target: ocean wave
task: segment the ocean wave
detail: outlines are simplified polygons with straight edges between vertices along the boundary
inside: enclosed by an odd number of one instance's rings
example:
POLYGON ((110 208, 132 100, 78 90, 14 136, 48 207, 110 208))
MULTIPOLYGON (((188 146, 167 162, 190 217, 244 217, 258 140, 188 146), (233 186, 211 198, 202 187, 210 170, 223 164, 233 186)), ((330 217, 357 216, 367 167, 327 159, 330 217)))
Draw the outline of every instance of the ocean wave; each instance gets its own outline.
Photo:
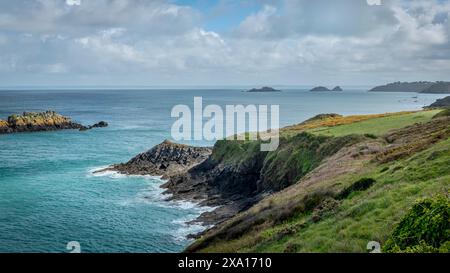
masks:
POLYGON ((199 224, 195 224, 189 223, 197 218, 203 213, 215 210, 217 207, 202 206, 200 204, 202 200, 196 202, 181 200, 169 200, 173 195, 164 193, 166 190, 160 186, 168 181, 161 178, 161 176, 141 175, 130 175, 122 174, 116 171, 106 169, 111 166, 101 166, 88 169, 88 177, 107 177, 113 179, 140 178, 146 179, 148 182, 148 187, 140 192, 133 198, 129 200, 123 201, 120 205, 126 206, 141 202, 148 203, 149 205, 186 211, 186 216, 171 222, 177 226, 173 236, 178 241, 183 241, 187 240, 187 235, 194 234, 201 232, 210 227, 199 224))
POLYGON ((108 169, 111 165, 107 165, 105 166, 96 167, 92 168, 89 168, 87 174, 88 177, 107 177, 115 179, 122 178, 143 178, 147 179, 156 180, 162 183, 166 182, 166 181, 162 179, 162 176, 140 175, 131 175, 120 173, 120 172, 108 169))
MULTIPOLYGON (((177 241, 183 241, 187 240, 187 236, 190 235, 199 233, 209 228, 214 227, 211 225, 206 226, 199 223, 192 223, 190 222, 196 218, 192 219, 192 217, 184 217, 184 218, 173 220, 172 223, 179 226, 172 235, 177 241)), ((194 239, 189 239, 190 242, 194 239)))

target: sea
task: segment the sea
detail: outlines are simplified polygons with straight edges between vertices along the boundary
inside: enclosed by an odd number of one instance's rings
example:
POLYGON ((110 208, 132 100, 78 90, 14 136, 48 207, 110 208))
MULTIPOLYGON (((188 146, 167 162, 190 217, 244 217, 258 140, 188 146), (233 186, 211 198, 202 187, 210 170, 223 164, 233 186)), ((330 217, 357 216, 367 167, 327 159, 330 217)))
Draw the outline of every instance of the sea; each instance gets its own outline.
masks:
MULTIPOLYGON (((60 253, 73 251, 72 244, 77 245, 75 251, 109 253, 137 253, 180 252, 191 242, 186 236, 200 231, 206 227, 186 224, 204 212, 213 209, 188 202, 167 201, 160 186, 164 181, 157 177, 145 176, 127 176, 113 172, 93 173, 109 165, 127 161, 137 154, 145 151, 167 139, 171 139, 171 126, 176 119, 171 117, 172 107, 181 104, 193 107, 194 97, 202 97, 204 106, 211 104, 224 105, 280 105, 280 126, 295 124, 321 113, 356 114, 370 114, 420 109, 446 95, 406 93, 375 93, 362 89, 350 89, 343 92, 313 93, 301 88, 290 88, 278 93, 247 93, 239 88, 183 88, 171 89, 121 88, 12 88, 0 90, 0 119, 5 119, 12 114, 53 110, 70 117, 75 121, 87 125, 106 120, 110 127, 82 132, 71 130, 0 135, 0 252, 31 252, 60 253)), ((193 145, 206 146, 214 143, 202 140, 185 142, 193 145)))

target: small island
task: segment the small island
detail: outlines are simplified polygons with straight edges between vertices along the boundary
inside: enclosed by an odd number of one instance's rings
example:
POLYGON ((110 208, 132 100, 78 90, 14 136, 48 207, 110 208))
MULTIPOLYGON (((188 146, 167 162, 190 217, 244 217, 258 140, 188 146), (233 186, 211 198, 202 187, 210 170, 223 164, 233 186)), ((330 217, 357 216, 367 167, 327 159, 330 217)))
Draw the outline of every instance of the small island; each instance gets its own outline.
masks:
POLYGON ((246 91, 249 92, 283 92, 280 90, 278 90, 271 87, 263 87, 261 88, 253 88, 253 89, 246 91))
POLYGON ((326 87, 322 86, 317 86, 319 87, 315 87, 309 91, 312 92, 339 92, 344 90, 339 86, 337 86, 332 89, 330 89, 326 87))
POLYGON ((72 121, 71 118, 63 116, 53 111, 46 111, 39 113, 29 112, 25 112, 21 115, 17 115, 15 114, 8 117, 7 120, 0 120, 0 134, 4 134, 24 132, 53 131, 58 130, 71 129, 75 129, 83 131, 95 128, 107 127, 109 123, 102 121, 90 126, 86 126, 72 121))
POLYGON ((413 92, 417 93, 440 94, 450 94, 450 82, 438 81, 439 82, 419 81, 417 82, 397 82, 391 83, 384 85, 378 86, 371 89, 370 92, 413 92))

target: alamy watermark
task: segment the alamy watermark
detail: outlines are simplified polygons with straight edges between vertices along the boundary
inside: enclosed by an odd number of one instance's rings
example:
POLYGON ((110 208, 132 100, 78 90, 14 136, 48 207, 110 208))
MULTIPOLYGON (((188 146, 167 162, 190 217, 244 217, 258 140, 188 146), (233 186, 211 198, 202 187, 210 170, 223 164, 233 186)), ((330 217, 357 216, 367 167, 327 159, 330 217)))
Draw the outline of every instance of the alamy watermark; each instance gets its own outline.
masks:
POLYGON ((279 144, 279 105, 226 105, 224 110, 221 106, 213 104, 203 107, 203 101, 202 97, 194 97, 194 107, 193 112, 188 105, 177 105, 172 108, 171 117, 178 119, 172 124, 171 134, 173 139, 177 141, 189 141, 194 140, 199 141, 204 140, 211 141, 224 139, 231 140, 246 140, 253 141, 260 140, 261 144, 260 151, 273 151, 277 149, 279 144))

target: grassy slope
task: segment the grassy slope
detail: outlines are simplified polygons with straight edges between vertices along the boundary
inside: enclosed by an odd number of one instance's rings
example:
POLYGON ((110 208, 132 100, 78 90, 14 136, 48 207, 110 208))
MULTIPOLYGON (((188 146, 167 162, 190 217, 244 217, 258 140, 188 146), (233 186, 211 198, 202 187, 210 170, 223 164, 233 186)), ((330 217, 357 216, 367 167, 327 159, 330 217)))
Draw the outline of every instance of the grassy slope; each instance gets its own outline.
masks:
POLYGON ((309 132, 316 134, 332 136, 342 136, 352 134, 359 134, 363 133, 366 134, 381 135, 386 133, 391 130, 403 127, 419 122, 425 122, 431 120, 433 116, 437 114, 441 110, 433 110, 429 111, 424 111, 412 113, 407 113, 403 115, 395 115, 378 118, 375 118, 353 123, 331 127, 321 127, 309 130, 309 132))
POLYGON ((446 193, 450 187, 450 140, 448 139, 416 155, 411 158, 399 161, 389 165, 378 166, 364 174, 360 174, 356 177, 350 176, 343 179, 341 183, 350 183, 363 176, 374 178, 377 182, 366 191, 355 193, 344 200, 335 212, 331 213, 321 221, 314 223, 309 222, 311 215, 300 215, 282 224, 264 231, 266 242, 242 250, 242 251, 269 252, 283 252, 290 248, 300 252, 365 252, 367 243, 371 241, 385 242, 389 237, 395 225, 418 198, 439 193, 446 193), (285 236, 280 239, 276 235, 278 230, 285 230, 304 222, 308 223, 306 227, 294 234, 285 236))
MULTIPOLYGON (((321 181, 319 186, 304 189, 303 197, 310 190, 325 189, 340 185, 340 187, 347 186, 364 177, 369 177, 375 179, 376 183, 366 191, 358 192, 352 194, 340 202, 337 208, 324 212, 319 221, 312 221, 313 212, 309 211, 302 211, 282 222, 269 223, 250 230, 240 237, 227 240, 219 240, 200 250, 204 252, 365 252, 368 241, 378 241, 383 244, 389 237, 395 225, 418 198, 444 192, 450 188, 450 139, 446 139, 411 157, 381 165, 368 162, 361 173, 339 176, 329 181, 321 181)), ((339 120, 343 124, 333 127, 323 127, 306 128, 306 130, 315 134, 321 134, 339 136, 350 134, 366 134, 381 135, 393 129, 400 128, 419 122, 429 121, 439 110, 372 117, 353 123, 346 122, 345 118, 339 120)), ((289 199, 299 199, 302 195, 294 194, 288 189, 272 196, 266 203, 283 202, 288 205, 289 199)), ((260 202, 250 214, 264 209, 264 202, 260 202)), ((289 128, 289 135, 296 131, 305 131, 301 125, 299 130, 289 128)))

